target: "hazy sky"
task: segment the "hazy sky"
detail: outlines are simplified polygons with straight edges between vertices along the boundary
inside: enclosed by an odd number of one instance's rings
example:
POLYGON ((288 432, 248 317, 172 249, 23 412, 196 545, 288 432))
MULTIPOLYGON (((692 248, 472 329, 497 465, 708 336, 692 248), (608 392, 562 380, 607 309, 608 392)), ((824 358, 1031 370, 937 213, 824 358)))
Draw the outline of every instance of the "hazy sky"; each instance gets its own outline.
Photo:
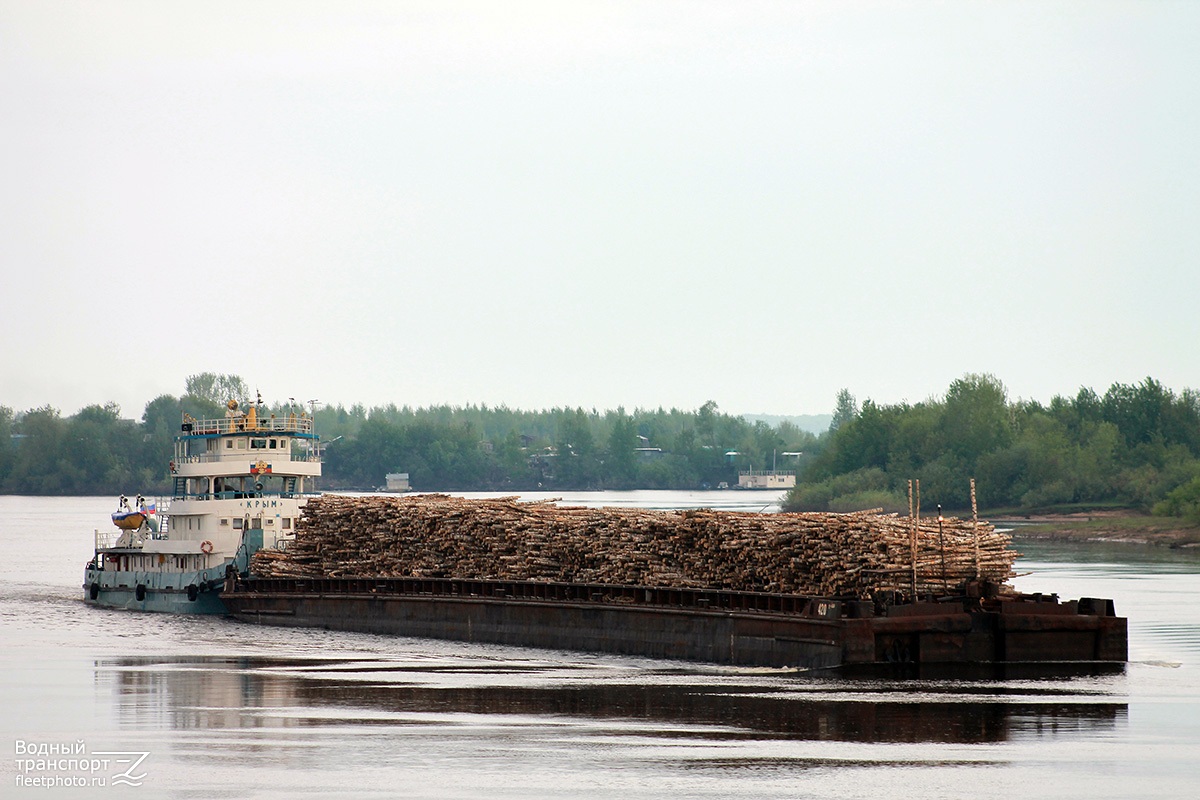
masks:
POLYGON ((293 397, 343 403, 695 408, 711 398, 726 412, 823 413, 842 387, 884 403, 928 398, 968 371, 995 373, 1016 397, 1039 399, 1154 376, 1176 390, 1200 386, 1200 3, 548 2, 0 2, 0 403, 20 410, 49 403, 70 414, 86 403, 116 400, 132 418, 157 394, 182 394, 186 376, 204 371, 240 374, 270 401, 293 397))

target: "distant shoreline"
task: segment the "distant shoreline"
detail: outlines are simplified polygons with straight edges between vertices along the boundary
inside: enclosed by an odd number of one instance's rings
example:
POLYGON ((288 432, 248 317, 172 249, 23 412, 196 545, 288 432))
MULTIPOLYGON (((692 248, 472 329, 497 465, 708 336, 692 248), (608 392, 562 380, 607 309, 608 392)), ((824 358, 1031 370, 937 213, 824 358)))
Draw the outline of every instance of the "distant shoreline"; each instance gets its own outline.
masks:
POLYGON ((1087 543, 1092 542, 1113 542, 1162 546, 1176 549, 1200 547, 1200 526, 1191 525, 1178 518, 1157 517, 1130 511, 1092 511, 1066 514, 1047 514, 1013 515, 989 519, 998 527, 1013 527, 1012 536, 1016 539, 1087 543))

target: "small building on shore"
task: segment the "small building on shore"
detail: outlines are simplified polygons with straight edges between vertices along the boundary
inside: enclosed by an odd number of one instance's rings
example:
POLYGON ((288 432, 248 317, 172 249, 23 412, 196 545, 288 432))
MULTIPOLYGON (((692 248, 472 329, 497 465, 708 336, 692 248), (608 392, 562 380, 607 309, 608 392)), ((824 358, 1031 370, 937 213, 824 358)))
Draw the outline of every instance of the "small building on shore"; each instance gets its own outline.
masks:
POLYGON ((663 456, 663 452, 661 448, 655 447, 637 447, 634 451, 638 459, 643 462, 657 460, 663 456))
POLYGON ((747 470, 739 472, 738 487, 746 489, 792 489, 796 484, 796 475, 794 471, 774 470, 747 470))
POLYGON ((412 490, 409 479, 409 473, 388 473, 386 476, 386 490, 390 492, 407 492, 412 490))

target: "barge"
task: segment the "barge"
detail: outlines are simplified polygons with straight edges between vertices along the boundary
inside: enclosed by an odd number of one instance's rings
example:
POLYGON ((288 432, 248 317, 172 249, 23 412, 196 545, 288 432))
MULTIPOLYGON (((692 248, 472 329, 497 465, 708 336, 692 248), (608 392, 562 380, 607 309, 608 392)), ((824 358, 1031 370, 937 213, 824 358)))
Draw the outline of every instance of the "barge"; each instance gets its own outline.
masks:
POLYGON ((1113 600, 1087 597, 1062 603, 1055 595, 1000 594, 998 585, 984 581, 964 584, 962 593, 911 602, 889 592, 868 600, 755 592, 597 584, 428 578, 243 578, 231 572, 220 595, 230 615, 245 622, 616 654, 744 666, 808 669, 852 668, 872 665, 903 664, 920 666, 1035 665, 1070 664, 1117 668, 1127 660, 1127 620, 1116 615, 1113 600))

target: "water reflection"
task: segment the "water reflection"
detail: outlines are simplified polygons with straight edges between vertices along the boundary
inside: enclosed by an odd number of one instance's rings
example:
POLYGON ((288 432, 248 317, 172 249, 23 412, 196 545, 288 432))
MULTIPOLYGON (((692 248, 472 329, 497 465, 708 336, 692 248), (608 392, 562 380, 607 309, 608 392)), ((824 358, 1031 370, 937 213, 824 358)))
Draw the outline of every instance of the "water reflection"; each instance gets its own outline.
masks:
POLYGON ((873 743, 989 743, 1034 736, 1089 735, 1125 726, 1128 706, 1115 696, 1114 678, 1097 677, 1082 681, 870 681, 800 675, 715 674, 685 669, 630 669, 619 675, 596 675, 596 667, 565 662, 445 661, 426 664, 373 658, 325 659, 241 657, 235 658, 121 658, 94 662, 97 684, 110 686, 122 727, 185 730, 257 728, 299 729, 323 726, 470 725, 497 718, 535 718, 549 724, 575 720, 620 724, 623 735, 729 741, 766 738, 873 743))

